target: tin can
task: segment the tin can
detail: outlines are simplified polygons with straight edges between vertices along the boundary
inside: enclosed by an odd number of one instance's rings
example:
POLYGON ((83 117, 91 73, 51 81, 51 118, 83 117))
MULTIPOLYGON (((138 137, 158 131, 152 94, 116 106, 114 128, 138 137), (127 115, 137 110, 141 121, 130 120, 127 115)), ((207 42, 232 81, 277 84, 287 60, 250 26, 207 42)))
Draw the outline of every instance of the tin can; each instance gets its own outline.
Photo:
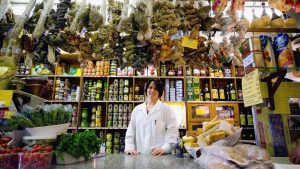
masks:
POLYGON ((113 127, 117 128, 118 126, 118 121, 115 121, 114 119, 113 123, 113 127))
POLYGON ((110 149, 106 148, 106 154, 112 154, 112 149, 110 149))
POLYGON ((113 121, 117 121, 119 118, 119 113, 113 113, 113 121))
POLYGON ((111 133, 107 133, 106 138, 107 142, 112 142, 112 134, 111 133))
POLYGON ((109 104, 108 107, 108 112, 113 112, 113 104, 109 104))
POLYGON ((112 121, 113 119, 113 113, 108 113, 108 121, 112 121))
POLYGON ((107 126, 108 127, 113 127, 113 122, 114 121, 110 120, 106 123, 108 123, 107 126))
POLYGON ((123 95, 119 95, 119 96, 118 100, 121 101, 125 101, 124 98, 124 96, 123 95))
POLYGON ((114 148, 113 153, 116 154, 120 153, 120 146, 118 145, 114 145, 114 148))
POLYGON ((114 113, 118 113, 118 104, 114 104, 113 111, 114 113))

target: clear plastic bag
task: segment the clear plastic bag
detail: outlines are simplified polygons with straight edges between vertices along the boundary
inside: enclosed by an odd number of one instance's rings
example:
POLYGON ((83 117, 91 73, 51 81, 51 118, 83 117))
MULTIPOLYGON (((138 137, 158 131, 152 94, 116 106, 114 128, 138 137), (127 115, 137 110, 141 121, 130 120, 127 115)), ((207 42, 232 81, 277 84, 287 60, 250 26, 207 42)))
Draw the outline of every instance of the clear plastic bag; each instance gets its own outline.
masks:
POLYGON ((239 144, 233 147, 238 150, 240 152, 249 160, 258 162, 263 161, 269 161, 270 159, 269 153, 264 149, 253 145, 245 144, 239 144))
POLYGON ((1 20, 8 10, 10 6, 10 0, 2 0, 2 2, 0 4, 0 20, 1 20))
POLYGON ((72 21, 70 28, 70 32, 74 33, 75 31, 76 33, 78 22, 78 20, 80 15, 85 8, 86 6, 86 0, 83 0, 81 3, 79 8, 76 14, 74 19, 72 21))
POLYGON ((226 160, 213 155, 208 154, 204 154, 194 161, 202 168, 205 169, 237 169, 237 167, 234 167, 236 166, 230 163, 230 162, 226 160))
POLYGON ((231 161, 239 165, 240 166, 246 166, 250 164, 250 160, 249 162, 245 157, 244 159, 243 153, 232 147, 224 146, 207 146, 201 148, 201 153, 204 154, 208 154, 213 155, 217 157, 222 158, 226 160, 231 161))
POLYGON ((44 7, 42 11, 41 10, 41 14, 38 21, 33 33, 33 38, 39 38, 42 34, 44 30, 44 25, 46 21, 47 17, 51 10, 53 6, 53 1, 55 0, 47 0, 47 3, 44 3, 44 7))

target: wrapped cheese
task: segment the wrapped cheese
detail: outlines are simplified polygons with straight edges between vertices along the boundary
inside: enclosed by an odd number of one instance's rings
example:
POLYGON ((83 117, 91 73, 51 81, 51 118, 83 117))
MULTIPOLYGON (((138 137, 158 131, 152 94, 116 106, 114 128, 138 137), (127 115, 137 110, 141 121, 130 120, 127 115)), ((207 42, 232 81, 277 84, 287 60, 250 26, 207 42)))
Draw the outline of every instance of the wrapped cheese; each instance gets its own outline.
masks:
MULTIPOLYGON (((220 124, 221 121, 219 119, 218 121, 210 122, 203 122, 203 133, 204 133, 215 126, 220 124)), ((226 121, 231 124, 234 124, 234 119, 230 118, 231 119, 223 119, 226 121)))
POLYGON ((205 137, 206 142, 209 144, 210 144, 217 141, 225 138, 225 132, 222 130, 218 130, 220 131, 216 131, 209 135, 205 137))
POLYGON ((223 130, 225 132, 225 136, 229 136, 233 134, 233 130, 232 129, 233 125, 230 123, 224 120, 221 120, 219 128, 219 130, 223 130))

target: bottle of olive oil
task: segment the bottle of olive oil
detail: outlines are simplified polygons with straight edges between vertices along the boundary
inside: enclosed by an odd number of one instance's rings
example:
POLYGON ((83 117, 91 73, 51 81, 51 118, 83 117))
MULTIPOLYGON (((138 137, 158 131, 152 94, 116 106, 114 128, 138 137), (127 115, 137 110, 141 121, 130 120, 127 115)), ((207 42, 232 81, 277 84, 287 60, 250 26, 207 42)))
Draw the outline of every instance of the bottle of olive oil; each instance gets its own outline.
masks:
POLYGON ((212 81, 212 100, 216 101, 219 100, 219 95, 218 90, 216 86, 215 81, 212 81))
POLYGON ((207 83, 205 84, 204 93, 204 101, 210 101, 211 99, 211 97, 209 87, 207 83))
POLYGON ((232 83, 230 83, 230 93, 231 101, 236 101, 237 100, 236 95, 236 91, 232 83))
POLYGON ((222 86, 222 84, 220 81, 219 86, 219 91, 218 89, 219 95, 219 99, 220 101, 224 101, 225 99, 225 91, 222 86))

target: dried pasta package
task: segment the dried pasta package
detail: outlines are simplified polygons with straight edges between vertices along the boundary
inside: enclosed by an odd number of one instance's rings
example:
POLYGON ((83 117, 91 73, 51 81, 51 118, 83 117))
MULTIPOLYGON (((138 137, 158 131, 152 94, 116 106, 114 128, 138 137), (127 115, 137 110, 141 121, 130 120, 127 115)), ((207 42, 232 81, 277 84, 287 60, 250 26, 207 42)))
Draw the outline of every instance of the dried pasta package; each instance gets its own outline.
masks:
POLYGON ((264 60, 266 68, 267 67, 276 67, 276 63, 274 54, 272 46, 272 38, 268 36, 264 35, 262 35, 258 38, 260 38, 260 43, 263 53, 264 60))
POLYGON ((286 34, 280 33, 274 38, 274 42, 273 43, 275 55, 277 56, 277 63, 279 67, 284 67, 282 68, 291 67, 295 67, 295 61, 294 63, 293 53, 291 47, 291 43, 288 35, 286 34))
POLYGON ((194 161, 202 167, 200 168, 207 169, 237 169, 237 167, 234 167, 236 166, 230 163, 230 162, 226 160, 213 155, 207 154, 202 154, 199 158, 194 161))
POLYGON ((234 12, 238 10, 243 10, 244 8, 245 0, 232 0, 231 3, 230 9, 233 13, 234 12))
POLYGON ((201 153, 203 154, 207 154, 215 156, 235 163, 242 167, 249 165, 250 163, 245 157, 244 159, 243 153, 232 147, 224 146, 207 146, 201 148, 201 153))
POLYGON ((279 10, 282 12, 285 12, 289 10, 293 7, 293 4, 288 2, 289 1, 283 0, 270 0, 268 1, 270 6, 279 10))
POLYGON ((253 145, 245 144, 239 144, 233 147, 235 148, 235 149, 243 154, 243 156, 249 160, 257 162, 269 161, 270 159, 269 153, 264 149, 253 145))
POLYGON ((228 1, 229 0, 212 0, 212 8, 213 12, 218 13, 222 13, 227 5, 228 1))

